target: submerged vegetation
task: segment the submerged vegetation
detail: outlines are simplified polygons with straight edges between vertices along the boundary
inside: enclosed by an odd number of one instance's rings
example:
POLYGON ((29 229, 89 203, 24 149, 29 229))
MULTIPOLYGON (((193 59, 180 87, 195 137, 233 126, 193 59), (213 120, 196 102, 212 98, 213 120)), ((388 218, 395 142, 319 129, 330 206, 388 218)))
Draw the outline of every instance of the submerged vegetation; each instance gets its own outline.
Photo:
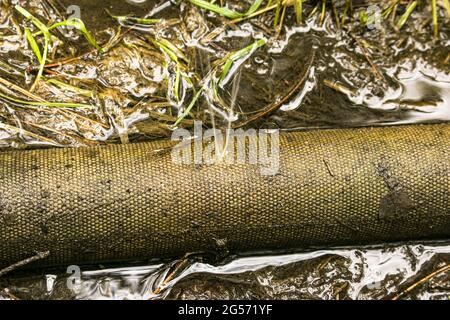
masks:
MULTIPOLYGON (((25 141, 44 142, 54 141, 53 145, 89 145, 115 137, 124 143, 129 142, 129 135, 138 132, 154 137, 165 137, 176 126, 190 127, 193 119, 200 119, 207 125, 229 125, 236 127, 258 123, 280 110, 295 110, 306 103, 312 105, 323 98, 323 88, 329 89, 341 103, 366 104, 360 92, 392 89, 393 77, 384 66, 383 54, 370 39, 373 25, 380 24, 383 37, 400 48, 409 42, 399 31, 409 28, 423 28, 437 47, 448 42, 449 0, 432 1, 412 0, 372 1, 280 0, 230 1, 189 0, 167 5, 157 14, 115 12, 114 6, 108 11, 102 28, 89 29, 90 22, 83 17, 69 17, 62 13, 64 9, 58 1, 46 0, 39 5, 19 6, 7 1, 2 3, 7 29, 1 29, 1 41, 17 49, 4 51, 0 63, 0 98, 1 102, 0 122, 16 130, 6 130, 10 138, 18 136, 25 141), (342 71, 346 78, 330 73, 321 77, 317 70, 326 70, 325 52, 339 49, 339 40, 356 46, 355 52, 340 53, 355 62, 339 62, 348 69, 342 71), (358 79, 349 81, 350 69, 358 70, 357 65, 367 65, 358 79), (253 88, 260 93, 238 94, 239 85, 253 88), (290 61, 292 67, 278 66, 273 62, 280 58, 290 61), (337 40, 329 47, 329 34, 334 34, 337 40), (54 115, 59 124, 48 119, 48 115, 54 115), (374 89, 373 78, 381 88, 374 89), (296 40, 299 47, 288 47, 296 40), (291 57, 289 49, 299 54, 291 57), (34 132, 32 137, 24 132, 34 132)), ((432 97, 420 103, 429 106, 440 99, 432 97)), ((449 53, 440 62, 447 65, 450 57, 449 53)), ((382 103, 396 100, 386 96, 382 103)), ((402 104, 411 111, 413 106, 402 104)))

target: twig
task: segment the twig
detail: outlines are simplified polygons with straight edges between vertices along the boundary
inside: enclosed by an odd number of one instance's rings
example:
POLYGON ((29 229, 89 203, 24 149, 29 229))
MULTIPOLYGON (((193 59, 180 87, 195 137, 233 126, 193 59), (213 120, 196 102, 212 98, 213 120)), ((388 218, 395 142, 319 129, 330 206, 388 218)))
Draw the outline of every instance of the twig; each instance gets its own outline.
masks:
POLYGON ((444 61, 444 64, 446 64, 450 62, 450 53, 449 53, 444 61))
POLYGON ((93 50, 86 52, 79 56, 75 57, 68 58, 64 60, 57 62, 45 65, 44 68, 48 69, 49 68, 59 67, 75 61, 77 61, 81 59, 90 54, 97 52, 97 49, 93 49, 93 50))
POLYGON ((6 289, 1 292, 9 298, 9 299, 14 300, 22 300, 10 292, 8 291, 10 290, 6 289))
POLYGON ((326 78, 323 82, 326 86, 338 92, 342 93, 346 95, 355 95, 355 94, 354 90, 351 89, 336 81, 331 81, 327 79, 326 78))
POLYGON ((350 35, 357 43, 366 59, 370 65, 375 76, 378 80, 385 80, 384 76, 383 75, 376 64, 373 61, 370 56, 370 54, 367 49, 364 43, 362 43, 360 39, 356 38, 353 34, 350 34, 350 35))
POLYGON ((19 268, 31 263, 45 258, 49 256, 50 255, 50 251, 45 251, 47 252, 39 252, 34 256, 16 263, 8 267, 1 270, 0 271, 0 277, 1 277, 19 268))
POLYGON ((188 257, 189 257, 190 254, 186 254, 186 255, 179 263, 169 275, 164 279, 163 283, 159 286, 153 291, 153 295, 158 295, 167 284, 175 278, 175 277, 179 272, 182 269, 186 266, 189 261, 188 257))
POLYGON ((416 282, 403 291, 398 294, 391 299, 393 300, 397 300, 401 297, 410 292, 418 286, 421 285, 437 275, 445 272, 450 270, 450 264, 448 264, 443 267, 430 274, 427 276, 416 282))
POLYGON ((40 135, 24 129, 25 128, 10 125, 0 122, 0 129, 3 129, 15 132, 17 134, 20 136, 27 136, 38 140, 52 145, 60 145, 56 141, 52 140, 40 135))
POLYGON ((315 59, 315 51, 313 51, 307 69, 298 83, 293 86, 286 96, 285 96, 279 101, 275 103, 268 106, 261 111, 242 122, 231 127, 234 129, 239 128, 245 126, 254 121, 275 111, 281 107, 285 103, 295 94, 306 81, 309 75, 310 71, 315 59))
MULTIPOLYGON (((39 102, 47 103, 48 101, 32 93, 27 90, 20 87, 0 77, 0 84, 3 84, 7 89, 15 91, 22 94, 26 97, 32 100, 39 102)), ((81 120, 95 125, 99 125, 104 128, 108 128, 108 126, 102 123, 96 121, 87 117, 85 117, 70 110, 65 109, 61 109, 53 109, 57 112, 61 114, 65 117, 69 119, 76 118, 77 123, 81 123, 81 120)), ((37 107, 31 106, 27 106, 27 108, 32 109, 40 109, 37 107)))
POLYGON ((91 141, 85 138, 81 138, 74 135, 69 134, 62 131, 59 131, 55 129, 35 123, 30 122, 25 120, 21 120, 23 123, 36 128, 50 132, 54 134, 62 136, 63 138, 71 140, 84 145, 85 146, 92 146, 100 144, 96 141, 91 141))
POLYGON ((27 90, 20 87, 12 83, 7 80, 0 77, 0 84, 2 84, 8 89, 13 90, 20 93, 29 98, 32 100, 40 102, 46 102, 45 100, 38 96, 32 93, 27 90))
POLYGON ((332 4, 333 14, 334 12, 336 23, 337 29, 340 30, 341 28, 340 20, 339 18, 339 14, 337 10, 335 1, 333 1, 332 4))

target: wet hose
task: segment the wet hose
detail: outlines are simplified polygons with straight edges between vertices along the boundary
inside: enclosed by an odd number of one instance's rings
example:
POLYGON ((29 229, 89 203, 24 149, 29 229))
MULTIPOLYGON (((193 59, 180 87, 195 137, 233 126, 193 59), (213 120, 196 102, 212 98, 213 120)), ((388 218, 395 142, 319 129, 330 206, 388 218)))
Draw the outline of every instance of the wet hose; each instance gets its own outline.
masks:
POLYGON ((0 268, 49 250, 49 256, 40 265, 65 265, 173 256, 189 252, 227 250, 231 252, 262 249, 376 243, 450 237, 450 124, 395 127, 330 130, 280 134, 279 172, 274 175, 263 175, 257 164, 180 165, 173 162, 170 150, 174 143, 168 141, 74 149, 56 149, 25 151, 0 152, 0 268))

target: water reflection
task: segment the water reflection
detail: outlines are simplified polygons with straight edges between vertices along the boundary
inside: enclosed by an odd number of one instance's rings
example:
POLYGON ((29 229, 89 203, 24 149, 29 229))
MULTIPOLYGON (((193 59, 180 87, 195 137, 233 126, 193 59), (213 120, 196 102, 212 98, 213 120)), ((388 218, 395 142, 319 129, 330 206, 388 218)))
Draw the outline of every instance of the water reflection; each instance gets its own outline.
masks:
MULTIPOLYGON (((68 275, 48 275, 37 277, 11 280, 8 289, 2 292, 2 298, 65 299, 271 299, 389 299, 419 280, 443 266, 450 264, 450 244, 446 242, 424 244, 394 245, 382 247, 339 248, 299 253, 278 254, 274 253, 236 257, 215 265, 202 261, 202 257, 193 256, 167 263, 135 267, 124 267, 82 272, 81 280, 71 291, 67 287, 68 275)), ((447 299, 450 288, 450 275, 448 272, 437 275, 401 298, 409 299, 447 299)))

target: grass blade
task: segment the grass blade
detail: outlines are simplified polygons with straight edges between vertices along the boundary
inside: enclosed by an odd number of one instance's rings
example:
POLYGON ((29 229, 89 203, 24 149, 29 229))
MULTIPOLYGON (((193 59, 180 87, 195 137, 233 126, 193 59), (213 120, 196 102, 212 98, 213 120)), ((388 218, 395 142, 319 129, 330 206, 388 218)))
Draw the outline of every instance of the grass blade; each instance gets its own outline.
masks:
POLYGON ((47 31, 49 31, 45 24, 43 24, 40 20, 35 17, 25 9, 19 5, 17 5, 16 4, 15 9, 26 18, 29 20, 31 20, 34 25, 43 33, 50 33, 47 31))
POLYGON ((197 92, 187 108, 186 109, 178 118, 174 125, 174 127, 177 127, 191 111, 193 107, 194 107, 196 103, 203 91, 203 87, 201 88, 200 88, 198 92, 197 92))
POLYGON ((391 14, 395 7, 400 1, 401 0, 394 0, 391 5, 390 5, 385 9, 384 9, 382 13, 382 17, 386 19, 391 14))
POLYGON ((294 3, 295 10, 296 16, 297 24, 302 24, 302 19, 303 11, 302 4, 302 0, 295 0, 294 3))
POLYGON ((30 47, 41 65, 43 62, 42 54, 41 53, 38 45, 35 38, 34 37, 29 28, 25 28, 25 34, 30 47))
POLYGON ((274 23, 274 27, 277 27, 278 24, 280 19, 280 15, 282 7, 282 0, 277 0, 277 5, 275 14, 274 23))
POLYGON ((450 0, 443 0, 443 4, 446 10, 449 17, 450 17, 450 0))
POLYGON ((320 23, 321 27, 323 25, 326 14, 326 0, 322 0, 322 6, 320 18, 320 23))
POLYGON ((418 2, 416 1, 412 1, 414 2, 410 3, 405 12, 401 17, 398 22, 396 27, 397 27, 398 30, 400 30, 406 22, 409 17, 413 11, 414 11, 417 6, 418 2))
POLYGON ((210 2, 202 0, 188 0, 193 4, 204 9, 214 12, 230 19, 236 19, 245 17, 253 14, 259 9, 262 4, 264 0, 255 0, 248 10, 244 13, 240 13, 232 10, 225 7, 221 7, 210 2))
POLYGON ((266 44, 267 40, 265 39, 260 39, 258 40, 252 44, 242 49, 231 54, 226 61, 222 69, 222 70, 221 74, 219 78, 220 82, 224 80, 227 76, 231 68, 236 61, 240 59, 244 58, 252 53, 262 46, 266 44))
POLYGON ((48 28, 51 30, 60 27, 72 27, 78 30, 90 44, 96 48, 99 52, 103 52, 103 50, 99 45, 95 39, 90 33, 87 29, 83 21, 77 18, 73 18, 66 20, 55 24, 48 28))
POLYGON ((204 9, 214 12, 230 19, 235 19, 243 16, 243 15, 227 8, 218 6, 209 2, 202 0, 190 0, 188 1, 195 5, 204 9))
POLYGON ((54 85, 60 89, 66 90, 83 96, 91 98, 94 96, 94 92, 90 90, 84 89, 79 88, 65 83, 55 79, 50 79, 46 81, 46 82, 54 85))
POLYGON ((174 95, 177 101, 179 101, 180 100, 179 93, 181 77, 181 71, 180 66, 177 62, 176 69, 176 74, 174 86, 174 95))
POLYGON ((87 108, 91 109, 95 107, 94 106, 85 104, 75 103, 61 103, 38 101, 28 101, 22 100, 12 97, 0 93, 0 97, 9 101, 12 102, 23 105, 36 106, 54 107, 59 108, 87 108))
POLYGON ((153 19, 141 18, 125 16, 111 16, 119 22, 122 23, 133 24, 148 25, 152 25, 158 23, 162 21, 162 19, 153 19))
POLYGON ((181 50, 169 41, 163 38, 161 39, 160 39, 158 43, 171 51, 180 59, 186 62, 186 63, 190 63, 188 59, 181 50))
POLYGON ((246 16, 250 15, 254 13, 259 9, 261 5, 264 0, 255 0, 251 7, 248 10, 244 15, 245 16, 246 16))
POLYGON ((434 30, 434 37, 437 38, 439 34, 438 23, 437 5, 437 1, 436 0, 432 0, 432 15, 434 30))
POLYGON ((41 61, 39 70, 34 82, 30 90, 32 92, 43 74, 45 64, 47 59, 50 42, 50 33, 48 28, 43 23, 22 7, 16 4, 15 9, 27 19, 32 21, 32 22, 42 33, 44 37, 44 48, 43 53, 41 57, 41 61))

